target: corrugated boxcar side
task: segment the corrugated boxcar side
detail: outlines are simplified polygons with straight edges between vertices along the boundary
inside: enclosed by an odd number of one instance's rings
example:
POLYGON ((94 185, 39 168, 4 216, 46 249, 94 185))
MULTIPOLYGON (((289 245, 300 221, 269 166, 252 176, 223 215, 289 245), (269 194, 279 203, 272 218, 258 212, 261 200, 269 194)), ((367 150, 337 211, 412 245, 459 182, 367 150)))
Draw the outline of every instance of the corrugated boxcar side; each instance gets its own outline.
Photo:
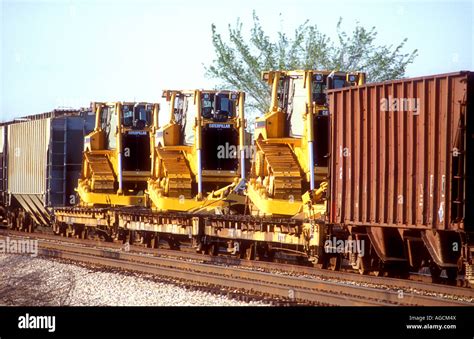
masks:
POLYGON ((460 72, 427 77, 401 80, 339 90, 329 91, 331 122, 331 179, 328 209, 330 222, 337 224, 387 226, 408 228, 460 229, 473 214, 472 193, 474 130, 472 121, 473 111, 473 73, 460 72))
POLYGON ((5 126, 0 126, 0 153, 4 153, 4 149, 5 133, 5 126))
POLYGON ((6 131, 5 126, 0 126, 0 206, 2 206, 6 205, 6 176, 5 155, 6 155, 5 150, 5 136, 6 138, 5 131, 6 131))
POLYGON ((12 194, 46 194, 47 159, 47 153, 50 137, 50 125, 51 119, 49 118, 11 124, 8 126, 8 192, 12 194))

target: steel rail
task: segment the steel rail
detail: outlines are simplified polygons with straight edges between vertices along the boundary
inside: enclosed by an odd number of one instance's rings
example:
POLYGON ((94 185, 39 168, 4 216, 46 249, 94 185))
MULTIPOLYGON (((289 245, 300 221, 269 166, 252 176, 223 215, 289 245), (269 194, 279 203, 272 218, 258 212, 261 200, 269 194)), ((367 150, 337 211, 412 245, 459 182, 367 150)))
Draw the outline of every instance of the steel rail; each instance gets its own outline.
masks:
MULTIPOLYGON (((226 283, 222 286, 235 286, 228 284, 229 279, 242 282, 244 280, 253 284, 258 283, 260 287, 264 285, 274 287, 268 287, 272 292, 276 285, 281 292, 272 295, 280 297, 286 297, 291 296, 298 300, 309 302, 324 303, 320 297, 309 297, 310 294, 316 294, 336 296, 338 301, 335 305, 347 305, 347 302, 341 302, 342 299, 347 299, 349 304, 354 305, 413 305, 434 306, 473 305, 472 303, 430 296, 408 293, 351 285, 344 283, 320 280, 303 277, 288 276, 248 270, 235 267, 225 267, 162 257, 158 257, 109 249, 81 246, 81 242, 73 242, 57 243, 40 240, 39 245, 42 254, 72 260, 79 260, 84 256, 116 260, 127 264, 123 269, 132 269, 137 265, 149 265, 158 269, 154 274, 160 275, 161 270, 169 273, 169 270, 180 271, 178 278, 185 279, 188 273, 188 279, 197 275, 209 275, 217 279, 224 279, 214 284, 226 283), (307 299, 301 299, 303 294, 307 297, 307 299)), ((274 293, 266 292, 261 288, 258 293, 274 293)), ((212 283, 206 279, 205 283, 212 283)))

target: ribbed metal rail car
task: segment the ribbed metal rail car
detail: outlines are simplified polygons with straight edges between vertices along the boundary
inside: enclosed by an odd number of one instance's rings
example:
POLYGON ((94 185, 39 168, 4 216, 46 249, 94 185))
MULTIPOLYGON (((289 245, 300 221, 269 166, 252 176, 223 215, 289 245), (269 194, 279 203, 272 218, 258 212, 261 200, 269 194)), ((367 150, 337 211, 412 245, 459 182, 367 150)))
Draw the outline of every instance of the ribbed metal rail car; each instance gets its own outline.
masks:
POLYGON ((5 152, 5 140, 6 136, 5 131, 5 126, 0 124, 0 222, 4 227, 7 222, 7 211, 5 207, 6 205, 6 179, 5 152))
POLYGON ((371 84, 328 91, 331 126, 330 188, 328 198, 328 214, 332 235, 365 242, 365 256, 351 255, 352 264, 363 273, 368 271, 399 270, 417 270, 421 267, 429 267, 434 277, 438 276, 443 269, 451 280, 459 273, 470 256, 469 238, 474 230, 474 73, 467 72, 445 74, 371 84))
POLYGON ((90 132, 94 126, 94 113, 86 109, 81 110, 56 110, 46 113, 24 117, 5 123, 1 126, 2 132, 2 151, 0 155, 0 190, 2 208, 6 211, 8 222, 12 227, 31 231, 37 225, 50 225, 52 212, 51 208, 61 206, 71 206, 76 204, 78 200, 75 190, 80 173, 84 141, 84 135, 90 132))

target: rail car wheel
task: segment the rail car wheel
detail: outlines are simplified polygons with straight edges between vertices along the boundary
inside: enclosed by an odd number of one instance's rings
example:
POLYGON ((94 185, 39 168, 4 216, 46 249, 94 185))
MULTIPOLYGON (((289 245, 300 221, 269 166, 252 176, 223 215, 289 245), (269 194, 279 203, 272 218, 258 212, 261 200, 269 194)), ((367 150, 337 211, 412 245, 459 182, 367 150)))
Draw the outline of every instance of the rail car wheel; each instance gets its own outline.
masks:
POLYGON ((67 230, 68 226, 64 224, 60 224, 58 234, 59 235, 62 237, 67 237, 67 230))
POLYGON ((245 249, 244 254, 244 259, 249 260, 254 260, 255 258, 255 245, 253 244, 251 244, 245 249))
POLYGON ((112 234, 109 234, 108 230, 95 227, 94 228, 90 228, 90 234, 92 239, 104 242, 113 242, 114 239, 112 234))
POLYGON ((171 237, 168 240, 168 244, 170 249, 173 250, 180 250, 180 245, 179 241, 178 241, 175 239, 171 237))
POLYGON ((275 253, 271 247, 272 246, 268 246, 265 255, 266 253, 266 259, 271 262, 275 261, 274 260, 275 253))
POLYGON ((457 276, 458 274, 457 268, 448 268, 450 269, 446 269, 446 273, 449 283, 452 284, 454 283, 455 284, 457 280, 457 276))
POLYGON ((151 236, 150 239, 151 240, 147 243, 148 247, 152 248, 156 248, 155 245, 156 247, 155 243, 156 245, 156 238, 153 236, 151 236))
POLYGON ((431 263, 429 267, 430 273, 432 278, 432 282, 435 283, 439 282, 441 273, 442 270, 439 267, 439 266, 434 263, 431 263))
POLYGON ((371 271, 372 275, 376 276, 377 277, 381 277, 385 275, 386 271, 382 264, 377 265, 379 266, 374 266, 376 267, 372 270, 371 271))
POLYGON ((334 271, 336 271, 340 270, 342 263, 342 257, 338 255, 332 256, 327 255, 323 255, 321 258, 321 262, 318 264, 316 264, 316 267, 321 267, 322 269, 326 269, 334 271))
POLYGON ((341 256, 333 256, 328 259, 327 269, 334 271, 338 271, 340 270, 342 261, 341 256))
POLYGON ((262 261, 265 260, 266 254, 266 247, 263 245, 258 245, 256 249, 256 260, 262 261))
POLYGON ((246 250, 247 248, 244 243, 240 244, 239 254, 238 252, 238 254, 240 259, 245 259, 246 257, 246 250))
POLYGON ((101 233, 99 233, 98 236, 99 241, 104 242, 106 242, 106 238, 105 235, 104 235, 101 233))
POLYGON ((388 277, 404 279, 406 279, 409 277, 409 273, 407 269, 403 267, 395 267, 390 269, 385 272, 387 276, 388 277))
POLYGON ((51 228, 53 232, 53 234, 57 236, 58 234, 59 236, 59 227, 60 227, 58 222, 57 221, 52 224, 52 228, 51 228))
POLYGON ((72 236, 76 238, 76 237, 80 239, 84 239, 85 227, 84 225, 79 224, 75 224, 73 225, 72 236))
POLYGON ((152 242, 153 240, 153 235, 147 232, 146 231, 143 235, 142 233, 142 242, 145 246, 145 247, 149 248, 153 248, 152 242))
POLYGON ((30 221, 27 226, 26 232, 27 231, 29 233, 33 233, 34 231, 34 222, 32 221, 30 221))
POLYGON ((384 271, 381 269, 377 270, 372 271, 372 274, 377 277, 382 277, 384 275, 384 271))
POLYGON ((13 230, 17 230, 20 231, 21 229, 21 225, 22 221, 21 219, 21 215, 17 209, 15 212, 15 213, 14 221, 13 230))
POLYGON ((196 253, 203 254, 205 254, 206 250, 205 247, 206 247, 203 243, 199 242, 197 245, 196 249, 196 253))
POLYGON ((81 238, 82 240, 87 239, 87 227, 83 225, 81 226, 76 228, 76 234, 80 240, 81 238))
POLYGON ((157 234, 153 234, 155 235, 151 236, 150 243, 150 248, 158 249, 157 248, 159 247, 159 243, 160 239, 158 235, 157 234))
POLYGON ((86 227, 84 227, 80 233, 79 235, 80 239, 84 239, 82 240, 88 239, 88 228, 86 227))
POLYGON ((363 275, 367 275, 368 274, 367 263, 365 259, 364 261, 364 257, 358 256, 357 259, 357 269, 359 273, 359 274, 363 275))
POLYGON ((219 247, 218 244, 213 242, 214 243, 209 244, 207 253, 212 256, 217 256, 219 251, 219 247))
POLYGON ((129 231, 124 231, 123 234, 122 243, 124 244, 129 243, 127 244, 131 244, 131 232, 129 231))

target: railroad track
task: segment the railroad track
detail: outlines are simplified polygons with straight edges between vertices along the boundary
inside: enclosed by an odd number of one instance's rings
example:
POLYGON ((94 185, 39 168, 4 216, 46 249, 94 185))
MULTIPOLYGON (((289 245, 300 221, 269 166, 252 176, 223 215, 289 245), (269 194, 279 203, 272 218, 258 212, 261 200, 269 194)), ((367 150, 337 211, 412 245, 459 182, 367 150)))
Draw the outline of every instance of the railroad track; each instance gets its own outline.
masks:
MULTIPOLYGON (((311 277, 326 280, 333 280, 341 282, 354 283, 371 286, 377 286, 398 291, 430 294, 437 297, 464 299, 474 303, 474 289, 470 288, 451 286, 447 285, 402 279, 364 275, 343 271, 333 271, 305 266, 271 262, 238 259, 227 255, 219 256, 214 256, 196 253, 192 248, 183 247, 181 251, 171 250, 162 248, 156 249, 152 249, 136 245, 129 246, 129 253, 142 253, 163 256, 167 256, 184 260, 193 261, 224 266, 234 266, 247 269, 259 270, 271 273, 279 273, 287 275, 295 275, 311 277)), ((27 236, 53 241, 65 241, 82 245, 119 250, 124 250, 124 245, 118 243, 106 242, 94 240, 82 240, 74 238, 64 238, 56 236, 52 234, 38 233, 27 233, 16 231, 12 231, 0 230, 0 235, 27 236)))
MULTIPOLYGON (((376 288, 347 283, 352 278, 377 278, 384 281, 388 278, 369 277, 339 272, 335 272, 291 265, 239 260, 240 265, 219 257, 215 257, 193 253, 148 249, 137 246, 131 246, 129 251, 123 251, 123 246, 115 243, 99 243, 95 241, 64 238, 43 234, 28 234, 10 231, 0 233, 0 238, 7 236, 14 238, 33 238, 38 240, 40 255, 82 262, 87 264, 104 266, 116 269, 128 270, 214 286, 219 286, 244 291, 250 294, 256 294, 303 304, 356 306, 418 305, 427 306, 459 306, 474 305, 473 301, 451 299, 439 296, 439 291, 429 295, 421 295, 416 293, 402 292, 391 289, 376 288), (277 267, 287 274, 279 274, 260 270, 264 268, 272 271, 277 267), (315 279, 314 276, 321 273, 326 274, 326 279, 315 279), (305 271, 308 277, 298 276, 305 271), (169 257, 170 252, 174 253, 174 257, 169 257), (334 281, 327 280, 330 275, 334 281)), ((448 286, 429 286, 431 290, 444 289, 448 286)), ((461 289, 464 293, 474 296, 474 292, 469 289, 461 289)), ((420 283, 394 280, 398 282, 410 283, 419 287, 420 283)), ((449 287, 453 296, 453 287, 449 287)))

